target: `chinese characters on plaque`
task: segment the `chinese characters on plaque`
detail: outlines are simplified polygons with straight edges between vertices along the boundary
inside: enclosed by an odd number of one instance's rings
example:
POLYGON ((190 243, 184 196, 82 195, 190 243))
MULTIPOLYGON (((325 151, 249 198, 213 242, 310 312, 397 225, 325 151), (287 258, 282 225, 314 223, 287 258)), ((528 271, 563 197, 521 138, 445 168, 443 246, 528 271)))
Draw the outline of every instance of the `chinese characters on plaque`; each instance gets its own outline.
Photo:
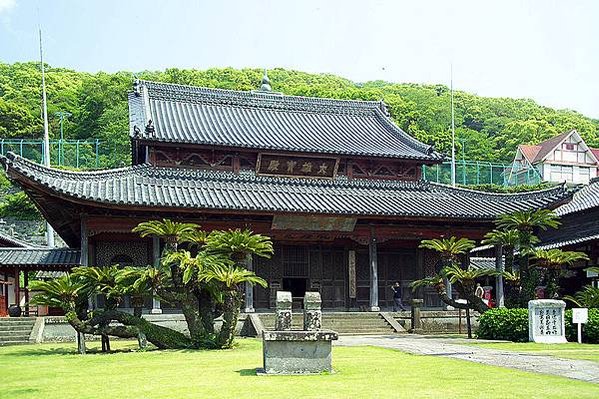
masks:
POLYGON ((302 177, 306 177, 327 178, 332 179, 336 175, 339 161, 337 158, 311 157, 303 157, 274 154, 269 154, 263 153, 259 155, 257 166, 257 173, 263 175, 276 175, 302 177))
POLYGON ((534 300, 529 302, 529 340, 534 342, 549 343, 562 343, 566 342, 564 331, 564 318, 565 302, 558 300, 534 300))

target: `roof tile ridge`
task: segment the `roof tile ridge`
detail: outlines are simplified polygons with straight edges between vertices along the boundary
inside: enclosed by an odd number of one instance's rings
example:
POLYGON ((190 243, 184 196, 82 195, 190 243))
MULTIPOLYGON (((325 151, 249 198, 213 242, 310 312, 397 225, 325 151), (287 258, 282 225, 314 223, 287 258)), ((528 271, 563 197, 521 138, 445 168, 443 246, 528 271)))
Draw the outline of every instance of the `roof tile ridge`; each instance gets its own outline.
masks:
POLYGON ((147 168, 150 164, 143 164, 111 169, 97 170, 85 170, 75 171, 63 169, 59 169, 42 165, 20 156, 9 151, 5 156, 0 156, 0 159, 7 159, 12 166, 12 167, 21 171, 25 171, 26 169, 33 170, 50 175, 68 176, 77 179, 93 176, 96 177, 111 177, 117 175, 122 175, 147 168))
POLYGON ((397 134, 400 140, 405 139, 406 143, 407 144, 414 149, 422 152, 428 157, 434 158, 439 160, 444 159, 442 155, 434 151, 434 146, 423 143, 412 136, 396 125, 390 116, 385 114, 379 107, 375 113, 376 117, 383 122, 386 126, 390 127, 393 133, 397 134))
POLYGON ((172 167, 151 166, 146 170, 150 173, 154 172, 159 173, 186 175, 190 177, 204 177, 212 180, 237 182, 242 181, 248 181, 272 184, 280 184, 301 186, 342 187, 370 188, 393 189, 402 188, 429 189, 430 185, 428 181, 420 180, 411 181, 407 180, 377 179, 365 179, 357 178, 349 179, 345 176, 339 176, 334 179, 328 179, 322 178, 318 179, 301 177, 283 176, 274 176, 260 175, 251 170, 243 170, 238 173, 230 171, 226 171, 203 169, 184 169, 172 167))
MULTIPOLYGON (((166 91, 173 90, 186 91, 189 93, 221 96, 230 98, 242 98, 246 100, 276 100, 280 103, 281 101, 287 105, 293 105, 293 103, 326 106, 330 107, 329 111, 334 111, 335 106, 361 112, 368 111, 372 112, 381 108, 380 101, 329 98, 302 96, 272 93, 266 93, 251 91, 237 90, 178 84, 174 83, 139 80, 140 86, 145 87, 148 92, 153 89, 166 91)), ((268 108, 268 104, 261 104, 262 107, 268 108)), ((151 99, 152 94, 148 93, 151 99)))
POLYGON ((545 196, 545 194, 553 191, 562 195, 566 194, 569 191, 565 183, 563 183, 550 187, 538 190, 516 193, 498 193, 481 191, 462 187, 453 187, 442 183, 430 182, 431 186, 450 192, 452 191, 457 192, 462 192, 466 194, 474 195, 480 198, 487 198, 492 197, 504 200, 507 199, 535 199, 541 196, 545 196))

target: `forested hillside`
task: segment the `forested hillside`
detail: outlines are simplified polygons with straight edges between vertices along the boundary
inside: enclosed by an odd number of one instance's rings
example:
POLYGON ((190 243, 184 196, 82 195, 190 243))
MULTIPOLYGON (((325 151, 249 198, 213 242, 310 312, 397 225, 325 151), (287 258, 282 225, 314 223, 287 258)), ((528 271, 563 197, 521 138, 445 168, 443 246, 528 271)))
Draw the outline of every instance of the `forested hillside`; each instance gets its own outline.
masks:
MULTIPOLYGON (((510 162, 518 143, 536 143, 568 129, 577 128, 589 145, 599 146, 599 121, 588 118, 574 111, 553 109, 541 106, 529 99, 488 98, 457 91, 455 95, 457 140, 459 155, 463 144, 466 159, 510 162)), ((74 139, 98 138, 110 147, 112 154, 103 161, 101 165, 114 166, 128 163, 130 154, 128 132, 127 91, 131 89, 134 76, 131 72, 105 73, 91 74, 48 66, 46 74, 51 137, 58 138, 59 128, 55 111, 69 111, 72 115, 64 125, 65 138, 74 139)), ((383 100, 388 104, 390 113, 400 127, 420 140, 435 145, 438 151, 448 152, 450 141, 450 107, 449 88, 443 85, 402 84, 377 81, 358 83, 333 75, 308 73, 281 69, 268 71, 273 90, 287 94, 348 99, 383 100)), ((41 77, 38 63, 0 64, 0 138, 42 138, 42 122, 40 117, 41 77)), ((137 74, 138 78, 184 84, 240 90, 251 90, 258 87, 262 76, 262 70, 224 68, 204 70, 184 70, 172 68, 165 71, 148 71, 137 74)))

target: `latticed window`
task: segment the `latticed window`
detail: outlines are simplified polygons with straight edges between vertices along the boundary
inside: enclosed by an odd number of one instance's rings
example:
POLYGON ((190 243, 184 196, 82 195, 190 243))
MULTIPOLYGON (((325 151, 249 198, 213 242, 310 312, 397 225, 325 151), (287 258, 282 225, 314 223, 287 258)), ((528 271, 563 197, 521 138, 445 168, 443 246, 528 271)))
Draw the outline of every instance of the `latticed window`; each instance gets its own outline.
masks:
POLYGON ((110 264, 113 265, 117 265, 117 264, 122 267, 129 266, 133 266, 134 262, 132 258, 130 256, 123 254, 119 254, 111 258, 110 264))

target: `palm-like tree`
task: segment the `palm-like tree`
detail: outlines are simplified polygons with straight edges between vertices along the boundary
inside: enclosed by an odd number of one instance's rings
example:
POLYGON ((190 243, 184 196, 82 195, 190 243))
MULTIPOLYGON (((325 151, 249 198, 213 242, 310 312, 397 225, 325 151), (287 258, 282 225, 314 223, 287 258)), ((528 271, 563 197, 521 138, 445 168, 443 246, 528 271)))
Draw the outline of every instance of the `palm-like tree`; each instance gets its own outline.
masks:
POLYGON ((218 335, 216 343, 218 347, 225 348, 231 347, 233 340, 237 321, 243 297, 241 291, 242 284, 248 283, 253 285, 257 284, 263 287, 267 287, 267 282, 263 279, 259 277, 253 272, 231 263, 227 264, 220 263, 206 264, 207 267, 198 274, 198 280, 208 284, 215 283, 221 287, 222 302, 224 311, 223 316, 223 324, 218 335))
POLYGON ((35 280, 30 283, 30 289, 37 292, 30 302, 33 304, 46 305, 54 307, 60 307, 67 313, 75 310, 77 303, 81 296, 81 294, 85 287, 82 283, 72 279, 70 273, 65 275, 48 281, 35 280))
POLYGON ((99 267, 87 266, 73 268, 72 273, 73 277, 80 281, 84 288, 90 295, 101 294, 106 297, 106 309, 115 309, 121 302, 125 294, 125 290, 123 286, 117 283, 117 276, 120 270, 118 266, 99 267))
POLYGON ((185 232, 180 236, 180 242, 184 243, 188 243, 200 249, 206 245, 208 239, 209 233, 203 230, 196 229, 191 231, 185 232))
POLYGON ((509 230, 494 230, 486 234, 485 238, 482 242, 483 244, 499 246, 502 248, 505 256, 505 271, 512 272, 513 268, 514 254, 515 249, 518 247, 520 240, 519 230, 511 229, 509 230))
POLYGON ((582 307, 595 308, 599 308, 599 288, 587 285, 580 291, 576 292, 574 296, 564 296, 564 299, 573 302, 577 306, 582 307))
POLYGON ((164 287, 168 284, 168 280, 164 271, 160 269, 152 267, 135 267, 131 266, 118 270, 115 281, 122 289, 124 293, 131 296, 131 301, 134 311, 134 316, 141 317, 144 304, 144 299, 152 293, 156 295, 157 287, 164 287))
POLYGON ((496 222, 497 226, 503 230, 517 230, 520 234, 520 245, 524 247, 531 246, 530 238, 534 232, 535 229, 547 230, 549 228, 556 228, 561 224, 557 215, 553 211, 545 209, 536 210, 516 211, 512 213, 500 215, 496 222))
POLYGON ((519 265, 521 276, 522 290, 520 294, 521 305, 526 306, 529 300, 535 298, 535 289, 538 283, 538 273, 534 270, 529 270, 529 256, 534 242, 539 240, 534 235, 535 229, 547 230, 549 228, 556 228, 560 225, 559 218, 553 211, 545 209, 536 210, 518 211, 508 214, 500 215, 495 224, 502 230, 517 230, 519 234, 519 245, 520 249, 519 260, 519 265))
POLYGON ((255 255, 261 257, 269 258, 274 252, 272 242, 269 237, 254 233, 247 229, 237 229, 225 231, 214 231, 208 236, 205 247, 207 251, 211 253, 223 255, 239 263, 244 261, 250 255, 255 255))
POLYGON ((155 220, 139 223, 132 231, 140 234, 141 237, 145 237, 150 236, 162 238, 165 242, 165 251, 172 251, 176 250, 177 245, 183 237, 199 229, 198 224, 175 222, 169 219, 163 219, 163 221, 155 220))
POLYGON ((559 289, 558 283, 562 268, 566 266, 570 266, 579 261, 589 260, 588 256, 584 252, 569 251, 565 251, 558 249, 552 249, 546 250, 540 249, 532 250, 532 257, 535 261, 535 265, 539 268, 545 269, 547 274, 547 285, 548 297, 551 298, 556 294, 559 289))
POLYGON ((443 262, 443 266, 446 267, 450 265, 455 264, 459 261, 459 256, 468 252, 475 246, 474 241, 466 238, 459 238, 452 236, 448 239, 445 238, 441 239, 430 239, 422 240, 419 247, 422 248, 433 250, 439 253, 443 262))

